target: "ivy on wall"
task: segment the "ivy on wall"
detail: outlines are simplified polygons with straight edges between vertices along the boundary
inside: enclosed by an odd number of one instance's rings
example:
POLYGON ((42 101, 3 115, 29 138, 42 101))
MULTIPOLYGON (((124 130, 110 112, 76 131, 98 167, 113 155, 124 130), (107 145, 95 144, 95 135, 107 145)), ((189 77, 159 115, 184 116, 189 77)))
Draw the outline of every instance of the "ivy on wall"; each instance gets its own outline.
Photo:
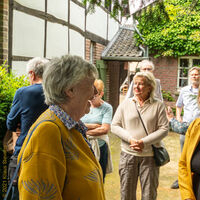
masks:
MULTIPOLYGON (((137 26, 145 41, 144 42, 138 34, 134 34, 134 36, 137 40, 137 45, 143 44, 148 46, 151 53, 155 54, 155 57, 164 56, 172 56, 174 57, 186 55, 196 55, 200 54, 200 0, 157 0, 156 2, 136 13, 134 17, 139 23, 137 26)), ((123 16, 128 13, 124 13, 129 6, 129 0, 83 0, 83 4, 87 5, 88 10, 94 11, 95 5, 102 5, 110 10, 111 16, 115 17, 119 16, 123 16)), ((140 1, 144 4, 145 1, 140 1)))
POLYGON ((162 56, 172 56, 195 55, 200 53, 200 1, 184 0, 166 0, 156 4, 152 7, 150 7, 135 16, 139 23, 138 28, 145 39, 144 42, 136 33, 134 37, 137 38, 137 45, 141 44, 148 45, 151 52, 155 54, 155 57, 162 56))

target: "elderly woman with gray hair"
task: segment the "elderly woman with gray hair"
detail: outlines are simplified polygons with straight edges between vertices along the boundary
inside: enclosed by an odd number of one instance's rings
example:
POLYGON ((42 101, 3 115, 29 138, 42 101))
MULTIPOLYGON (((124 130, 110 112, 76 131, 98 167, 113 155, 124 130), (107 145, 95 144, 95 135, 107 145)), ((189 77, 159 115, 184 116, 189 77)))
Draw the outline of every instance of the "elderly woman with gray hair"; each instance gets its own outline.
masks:
MULTIPOLYGON (((146 71, 153 73, 153 72, 155 68, 155 67, 152 61, 146 60, 144 60, 139 63, 138 67, 140 70, 140 72, 148 72, 146 71)), ((162 102, 163 100, 162 94, 161 90, 161 86, 160 81, 159 79, 155 79, 156 83, 155 92, 155 98, 157 98, 161 100, 162 102)), ((132 97, 134 95, 133 92, 133 80, 130 85, 125 98, 127 99, 128 98, 132 97)))
POLYGON ((21 151, 19 155, 22 159, 19 177, 19 187, 20 199, 26 199, 33 200, 38 199, 73 200, 77 199, 86 200, 90 199, 101 200, 105 199, 101 166, 95 157, 86 137, 86 128, 80 119, 84 114, 89 112, 90 105, 89 100, 93 99, 94 95, 94 81, 97 76, 97 71, 96 67, 77 56, 66 55, 60 58, 56 58, 50 61, 44 73, 43 80, 43 85, 46 103, 50 106, 37 120, 30 129, 21 151))
POLYGON ((136 193, 138 178, 140 178, 142 198, 142 200, 155 200, 157 196, 157 191, 159 175, 159 167, 157 167, 153 156, 152 144, 158 147, 162 145, 161 141, 168 133, 168 122, 165 111, 165 107, 163 103, 155 98, 154 99, 155 81, 153 74, 148 72, 137 72, 133 80, 134 84, 133 89, 134 97, 124 100, 118 107, 113 119, 111 127, 111 132, 117 135, 121 140, 121 151, 119 168, 121 191, 121 200, 136 200, 136 193))

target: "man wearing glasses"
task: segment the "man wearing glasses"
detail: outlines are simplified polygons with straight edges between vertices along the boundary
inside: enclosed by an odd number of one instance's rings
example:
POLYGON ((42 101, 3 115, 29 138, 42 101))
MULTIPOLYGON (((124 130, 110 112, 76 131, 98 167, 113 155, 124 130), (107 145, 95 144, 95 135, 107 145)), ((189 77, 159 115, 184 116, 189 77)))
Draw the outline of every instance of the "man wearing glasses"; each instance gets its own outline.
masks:
MULTIPOLYGON (((153 73, 153 72, 155 68, 153 62, 152 62, 148 60, 144 60, 140 62, 138 66, 141 72, 145 72, 147 71, 153 73)), ((162 102, 163 100, 162 94, 161 90, 161 86, 160 81, 159 79, 155 79, 156 81, 155 96, 155 98, 157 98, 161 100, 162 102)), ((133 97, 133 80, 130 85, 127 93, 125 98, 127 99, 128 98, 133 97)))
MULTIPOLYGON (((176 103, 176 117, 179 122, 184 122, 188 124, 189 124, 195 119, 200 116, 200 112, 197 101, 198 92, 200 76, 200 68, 198 67, 192 67, 189 71, 189 79, 190 83, 189 85, 182 88, 179 95, 178 99, 176 103), (183 109, 183 119, 181 115, 183 109)), ((180 135, 180 141, 181 151, 182 151, 184 143, 185 137, 185 135, 180 135)), ((178 181, 177 179, 171 186, 172 189, 177 189, 179 188, 178 181)))

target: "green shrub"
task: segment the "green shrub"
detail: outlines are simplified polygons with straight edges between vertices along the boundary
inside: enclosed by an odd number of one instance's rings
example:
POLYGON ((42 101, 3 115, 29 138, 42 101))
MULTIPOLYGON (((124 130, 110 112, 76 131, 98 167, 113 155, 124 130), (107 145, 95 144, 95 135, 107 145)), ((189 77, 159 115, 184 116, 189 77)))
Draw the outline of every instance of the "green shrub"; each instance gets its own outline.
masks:
POLYGON ((176 99, 174 99, 169 91, 166 91, 162 90, 163 99, 167 101, 173 101, 176 99))
POLYGON ((6 131, 6 119, 8 114, 10 110, 11 105, 13 100, 13 98, 17 89, 23 86, 25 86, 29 85, 29 82, 27 76, 23 75, 21 76, 17 76, 11 72, 9 74, 8 71, 8 67, 4 64, 6 63, 5 61, 3 65, 0 66, 0 128, 1 132, 0 139, 2 142, 2 139, 6 131))

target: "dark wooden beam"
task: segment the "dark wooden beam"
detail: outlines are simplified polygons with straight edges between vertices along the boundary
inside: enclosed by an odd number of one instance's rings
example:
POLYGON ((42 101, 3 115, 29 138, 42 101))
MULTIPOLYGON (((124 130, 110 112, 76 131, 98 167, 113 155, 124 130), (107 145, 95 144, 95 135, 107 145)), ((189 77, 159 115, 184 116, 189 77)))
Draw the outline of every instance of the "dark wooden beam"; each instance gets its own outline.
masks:
POLYGON ((97 36, 97 35, 92 33, 88 31, 86 31, 85 34, 86 34, 86 38, 94 42, 99 43, 105 46, 107 45, 109 41, 99 36, 97 36))
POLYGON ((49 22, 60 24, 64 26, 67 26, 68 28, 73 30, 77 32, 87 39, 88 39, 101 44, 103 45, 107 45, 108 43, 108 41, 101 37, 95 34, 88 31, 84 32, 83 30, 76 26, 64 20, 54 17, 54 16, 44 12, 30 8, 24 6, 20 4, 15 1, 14 2, 13 7, 14 9, 27 14, 40 18, 49 22))
MULTIPOLYGON (((44 57, 46 57, 46 53, 47 39, 47 20, 45 20, 44 31, 44 57)), ((47 0, 45 0, 45 15, 47 12, 47 2, 48 4, 47 0)))
MULTIPOLYGON (((78 0, 71 0, 74 3, 79 6, 83 8, 85 8, 84 4, 80 2, 78 0)), ((69 0, 70 1, 70 0, 69 0)))
POLYGON ((13 0, 10 0, 9 3, 9 17, 8 28, 9 26, 8 33, 8 62, 9 70, 11 70, 12 58, 13 37, 13 0))
POLYGON ((12 61, 27 61, 33 58, 33 57, 19 56, 17 56, 13 55, 12 57, 12 61))
MULTIPOLYGON (((70 31, 68 26, 68 55, 70 52, 70 31)), ((70 0, 68 0, 68 22, 70 25, 70 0)))

